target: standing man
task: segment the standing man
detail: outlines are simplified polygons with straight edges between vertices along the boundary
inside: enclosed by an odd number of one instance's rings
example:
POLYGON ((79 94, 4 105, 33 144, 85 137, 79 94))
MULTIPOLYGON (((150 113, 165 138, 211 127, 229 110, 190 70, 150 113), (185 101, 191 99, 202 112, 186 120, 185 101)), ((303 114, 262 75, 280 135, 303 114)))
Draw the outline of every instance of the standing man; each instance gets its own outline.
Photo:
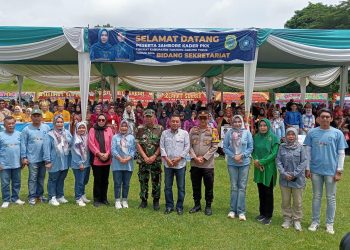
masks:
POLYGON ((151 109, 147 109, 144 113, 144 124, 138 127, 135 133, 136 142, 137 148, 139 155, 138 161, 139 165, 139 171, 138 173, 140 185, 140 196, 141 200, 140 208, 147 208, 148 190, 148 185, 149 177, 151 176, 152 187, 153 207, 156 211, 160 209, 159 202, 160 197, 161 179, 161 171, 160 142, 161 135, 163 130, 161 126, 154 123, 155 112, 151 109))
POLYGON ((31 115, 32 123, 23 129, 21 136, 21 154, 22 164, 28 166, 29 170, 28 181, 28 190, 29 194, 28 196, 30 205, 35 205, 37 199, 43 202, 47 199, 43 196, 44 192, 44 181, 46 172, 45 163, 43 157, 43 146, 44 138, 47 134, 50 129, 48 125, 42 123, 42 111, 39 109, 33 109, 31 115))
POLYGON ((2 99, 0 99, 0 122, 4 121, 4 118, 7 116, 11 116, 11 111, 6 108, 5 107, 5 101, 2 99))
POLYGON ((308 163, 306 169, 306 177, 311 178, 313 194, 312 205, 312 222, 308 229, 315 232, 318 228, 320 223, 320 216, 321 202, 323 190, 323 186, 325 183, 327 201, 326 220, 326 232, 334 235, 334 231, 333 227, 336 207, 336 182, 340 181, 343 170, 345 157, 345 150, 348 146, 343 133, 339 130, 330 126, 333 119, 331 111, 325 109, 321 109, 318 114, 318 121, 321 127, 314 128, 309 131, 305 139, 304 143, 307 147, 308 159, 308 163))
POLYGON ((200 121, 200 125, 198 127, 196 126, 191 129, 189 134, 191 146, 190 148, 191 164, 191 176, 193 192, 193 197, 195 205, 189 212, 191 213, 195 213, 201 210, 201 184, 203 178, 205 189, 205 199, 206 201, 205 214, 209 216, 213 214, 212 213, 211 204, 213 200, 214 167, 214 154, 218 148, 219 138, 217 130, 208 126, 209 115, 207 110, 202 110, 204 111, 200 111, 198 116, 200 121))
POLYGON ((180 116, 177 114, 173 114, 170 121, 170 129, 163 131, 160 141, 160 150, 162 159, 164 166, 165 182, 165 189, 164 189, 166 204, 165 214, 168 214, 174 211, 174 206, 173 193, 172 189, 174 176, 176 176, 176 179, 178 191, 178 199, 176 205, 176 210, 179 215, 183 215, 183 205, 185 194, 185 187, 186 165, 186 156, 190 150, 189 136, 187 131, 180 128, 181 124, 180 116))
POLYGON ((11 201, 19 205, 22 205, 26 202, 19 200, 19 193, 21 185, 21 176, 20 153, 20 132, 15 131, 15 127, 16 121, 12 116, 6 116, 4 120, 5 131, 0 132, 0 165, 1 185, 2 197, 3 203, 1 207, 3 208, 7 208, 11 201), (11 184, 11 195, 10 192, 10 182, 11 184))

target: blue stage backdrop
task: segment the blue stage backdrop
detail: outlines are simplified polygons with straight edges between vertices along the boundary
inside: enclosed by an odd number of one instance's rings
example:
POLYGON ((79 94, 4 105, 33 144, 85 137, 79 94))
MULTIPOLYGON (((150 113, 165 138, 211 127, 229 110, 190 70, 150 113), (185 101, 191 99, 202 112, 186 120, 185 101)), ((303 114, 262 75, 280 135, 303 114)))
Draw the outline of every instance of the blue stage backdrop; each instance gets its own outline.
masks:
POLYGON ((178 29, 156 29, 152 30, 148 29, 135 30, 94 28, 89 30, 89 45, 91 62, 116 62, 171 63, 194 63, 198 62, 203 63, 217 64, 228 63, 238 63, 254 61, 257 35, 256 30, 222 31, 217 31, 178 29))
MULTIPOLYGON (((16 122, 15 129, 16 130, 20 132, 27 126, 31 123, 26 123, 16 122)), ((70 124, 69 122, 65 122, 64 125, 65 129, 69 130, 70 128, 70 124)), ((47 124, 52 130, 53 126, 53 123, 51 122, 47 122, 44 124, 47 124)), ((0 123, 0 131, 3 131, 4 129, 4 123, 0 123)))

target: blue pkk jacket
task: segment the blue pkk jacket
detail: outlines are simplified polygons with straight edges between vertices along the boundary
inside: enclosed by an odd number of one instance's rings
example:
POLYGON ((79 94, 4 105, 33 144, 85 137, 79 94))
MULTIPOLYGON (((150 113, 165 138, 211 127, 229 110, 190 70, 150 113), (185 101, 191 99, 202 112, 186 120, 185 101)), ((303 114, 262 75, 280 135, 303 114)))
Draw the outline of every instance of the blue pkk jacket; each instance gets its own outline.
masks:
POLYGON ((227 157, 227 162, 228 166, 245 166, 250 164, 250 156, 253 151, 253 140, 252 135, 249 130, 244 129, 242 135, 242 148, 241 150, 243 154, 243 162, 241 163, 236 162, 233 158, 235 154, 235 150, 232 148, 231 144, 232 130, 230 129, 225 135, 224 141, 223 144, 223 148, 224 152, 227 157))
POLYGON ((126 137, 126 151, 124 152, 121 147, 121 138, 122 138, 120 134, 117 134, 113 136, 111 150, 113 158, 112 159, 112 163, 111 167, 112 171, 122 170, 129 171, 133 171, 134 167, 133 163, 133 159, 135 154, 136 146, 135 139, 133 135, 129 134, 126 137), (120 157, 124 158, 127 156, 131 156, 131 160, 130 160, 125 164, 121 164, 120 161, 115 158, 116 156, 120 156, 120 157))
POLYGON ((45 124, 41 124, 39 128, 35 127, 31 124, 26 127, 23 130, 21 134, 21 148, 20 150, 21 154, 21 158, 27 158, 30 164, 31 163, 35 163, 42 162, 43 160, 43 146, 44 138, 49 130, 50 130, 49 126, 45 124))
MULTIPOLYGON (((44 156, 43 158, 45 162, 50 162, 52 163, 52 167, 47 171, 50 172, 56 172, 68 169, 70 164, 71 157, 70 152, 70 150, 68 150, 69 154, 68 155, 60 154, 56 149, 55 143, 56 143, 53 137, 49 134, 47 134, 44 139, 44 156)), ((69 145, 69 149, 71 146, 72 140, 72 136, 68 130, 65 130, 66 135, 69 145)))
MULTIPOLYGON (((71 165, 72 169, 79 169, 81 164, 83 164, 84 168, 86 168, 90 167, 90 161, 89 163, 90 155, 88 148, 87 149, 87 159, 84 161, 82 157, 78 154, 77 153, 76 151, 72 149, 71 152, 71 165)), ((74 147, 74 145, 71 146, 74 147)))
POLYGON ((277 155, 276 162, 277 168, 280 174, 279 182, 281 186, 295 188, 305 188, 305 171, 307 162, 306 159, 306 155, 305 150, 303 146, 299 145, 299 147, 295 149, 289 149, 285 147, 285 142, 279 147, 279 151, 277 155), (290 173, 297 178, 291 181, 288 181, 285 177, 287 173, 290 173))
POLYGON ((286 125, 299 125, 299 128, 303 128, 303 121, 301 113, 297 111, 295 112, 289 111, 288 110, 286 114, 285 121, 286 125))
POLYGON ((0 133, 0 162, 1 168, 6 169, 15 169, 21 167, 20 160, 20 139, 21 133, 17 131, 15 131, 11 134, 8 133, 4 131, 3 131, 1 132, 0 133))

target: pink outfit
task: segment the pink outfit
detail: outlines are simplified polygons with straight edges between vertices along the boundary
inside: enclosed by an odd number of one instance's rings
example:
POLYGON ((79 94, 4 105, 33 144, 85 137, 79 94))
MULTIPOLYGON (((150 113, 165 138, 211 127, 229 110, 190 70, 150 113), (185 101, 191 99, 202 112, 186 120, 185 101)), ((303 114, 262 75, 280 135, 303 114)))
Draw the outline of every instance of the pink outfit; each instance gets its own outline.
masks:
POLYGON ((107 127, 104 131, 105 146, 106 152, 107 153, 111 156, 108 162, 101 162, 97 156, 95 155, 100 152, 100 148, 99 143, 96 139, 95 134, 95 129, 93 128, 91 128, 89 132, 88 143, 89 148, 93 154, 94 156, 94 158, 93 165, 97 166, 101 166, 110 165, 112 160, 111 149, 111 145, 113 134, 113 133, 110 127, 107 127))

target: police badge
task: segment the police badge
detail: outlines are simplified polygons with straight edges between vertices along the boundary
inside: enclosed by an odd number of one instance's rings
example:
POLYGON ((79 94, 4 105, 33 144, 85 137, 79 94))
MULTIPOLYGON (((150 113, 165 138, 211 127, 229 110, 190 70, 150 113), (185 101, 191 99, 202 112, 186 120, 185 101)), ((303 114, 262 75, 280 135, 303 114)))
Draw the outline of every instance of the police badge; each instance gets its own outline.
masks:
POLYGON ((225 44, 224 45, 226 49, 231 50, 235 49, 237 45, 237 37, 234 35, 230 35, 226 36, 225 44))

